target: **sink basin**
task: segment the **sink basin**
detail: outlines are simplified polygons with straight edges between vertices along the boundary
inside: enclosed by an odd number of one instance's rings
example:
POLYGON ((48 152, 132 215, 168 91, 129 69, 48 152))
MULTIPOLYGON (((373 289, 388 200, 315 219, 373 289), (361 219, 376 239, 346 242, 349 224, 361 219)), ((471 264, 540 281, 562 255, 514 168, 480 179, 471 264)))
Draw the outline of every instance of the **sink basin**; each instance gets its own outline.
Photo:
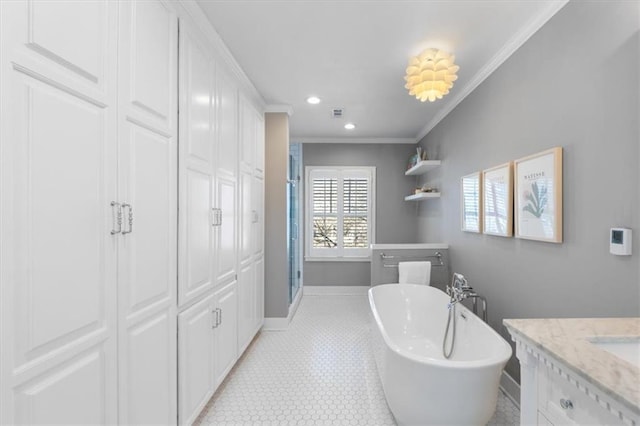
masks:
POLYGON ((589 339, 590 342, 599 348, 604 350, 640 368, 640 338, 626 338, 595 338, 589 339))

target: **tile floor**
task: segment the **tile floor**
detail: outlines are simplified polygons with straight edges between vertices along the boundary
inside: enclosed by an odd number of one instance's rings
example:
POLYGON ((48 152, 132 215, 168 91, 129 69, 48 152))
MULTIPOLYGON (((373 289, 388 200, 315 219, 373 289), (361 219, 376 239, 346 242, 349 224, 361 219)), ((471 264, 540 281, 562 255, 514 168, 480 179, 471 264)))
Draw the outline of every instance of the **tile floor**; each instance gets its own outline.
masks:
MULTIPOLYGON (((287 332, 265 331, 259 334, 212 398, 196 421, 195 425, 252 425, 345 425, 392 426, 396 424, 386 404, 368 339, 368 308, 366 296, 305 296, 287 332)), ((508 398, 500 394, 497 410, 489 425, 518 425, 519 410, 508 398)))

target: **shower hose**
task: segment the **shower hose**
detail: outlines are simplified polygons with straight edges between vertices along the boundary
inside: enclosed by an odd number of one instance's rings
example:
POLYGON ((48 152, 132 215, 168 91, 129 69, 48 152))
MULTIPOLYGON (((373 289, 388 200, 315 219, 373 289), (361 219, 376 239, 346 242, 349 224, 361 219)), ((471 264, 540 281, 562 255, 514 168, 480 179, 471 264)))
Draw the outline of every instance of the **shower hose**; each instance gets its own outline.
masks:
POLYGON ((455 341, 455 308, 456 302, 455 302, 453 293, 452 291, 450 302, 448 305, 448 318, 445 330, 442 349, 443 355, 446 359, 450 358, 453 352, 455 341), (449 349, 447 351, 447 340, 451 323, 453 325, 452 329, 452 333, 451 342, 449 349), (451 320, 453 316, 453 321, 451 320))

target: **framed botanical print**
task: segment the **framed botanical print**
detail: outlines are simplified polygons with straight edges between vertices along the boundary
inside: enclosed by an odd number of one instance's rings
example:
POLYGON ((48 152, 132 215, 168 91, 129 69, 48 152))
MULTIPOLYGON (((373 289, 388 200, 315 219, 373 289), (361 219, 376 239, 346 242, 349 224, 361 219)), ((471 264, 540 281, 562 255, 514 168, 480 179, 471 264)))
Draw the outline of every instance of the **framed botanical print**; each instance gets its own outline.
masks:
POLYGON ((515 161, 515 207, 516 237, 520 238, 557 243, 563 242, 562 219, 562 193, 563 189, 562 170, 562 156, 563 152, 561 147, 556 147, 515 161))

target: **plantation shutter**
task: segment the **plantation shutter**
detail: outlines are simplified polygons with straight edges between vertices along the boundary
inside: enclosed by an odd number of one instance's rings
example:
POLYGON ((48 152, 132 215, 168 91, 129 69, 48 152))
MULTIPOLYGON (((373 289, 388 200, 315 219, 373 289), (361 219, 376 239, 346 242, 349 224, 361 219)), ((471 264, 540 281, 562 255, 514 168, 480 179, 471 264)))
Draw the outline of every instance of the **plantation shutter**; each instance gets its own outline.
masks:
POLYGON ((369 244, 368 237, 369 193, 369 181, 365 178, 343 178, 343 242, 345 248, 368 248, 369 244))
POLYGON ((369 246, 372 242, 372 231, 373 181, 375 169, 370 167, 342 168, 327 168, 309 167, 307 171, 307 181, 308 217, 307 230, 309 237, 307 241, 307 255, 313 257, 367 257, 369 253, 369 246))
POLYGON ((337 213, 338 187, 338 182, 337 177, 332 178, 328 177, 319 177, 312 180, 312 211, 313 233, 313 248, 334 248, 338 246, 338 240, 337 223, 338 217, 337 213))

